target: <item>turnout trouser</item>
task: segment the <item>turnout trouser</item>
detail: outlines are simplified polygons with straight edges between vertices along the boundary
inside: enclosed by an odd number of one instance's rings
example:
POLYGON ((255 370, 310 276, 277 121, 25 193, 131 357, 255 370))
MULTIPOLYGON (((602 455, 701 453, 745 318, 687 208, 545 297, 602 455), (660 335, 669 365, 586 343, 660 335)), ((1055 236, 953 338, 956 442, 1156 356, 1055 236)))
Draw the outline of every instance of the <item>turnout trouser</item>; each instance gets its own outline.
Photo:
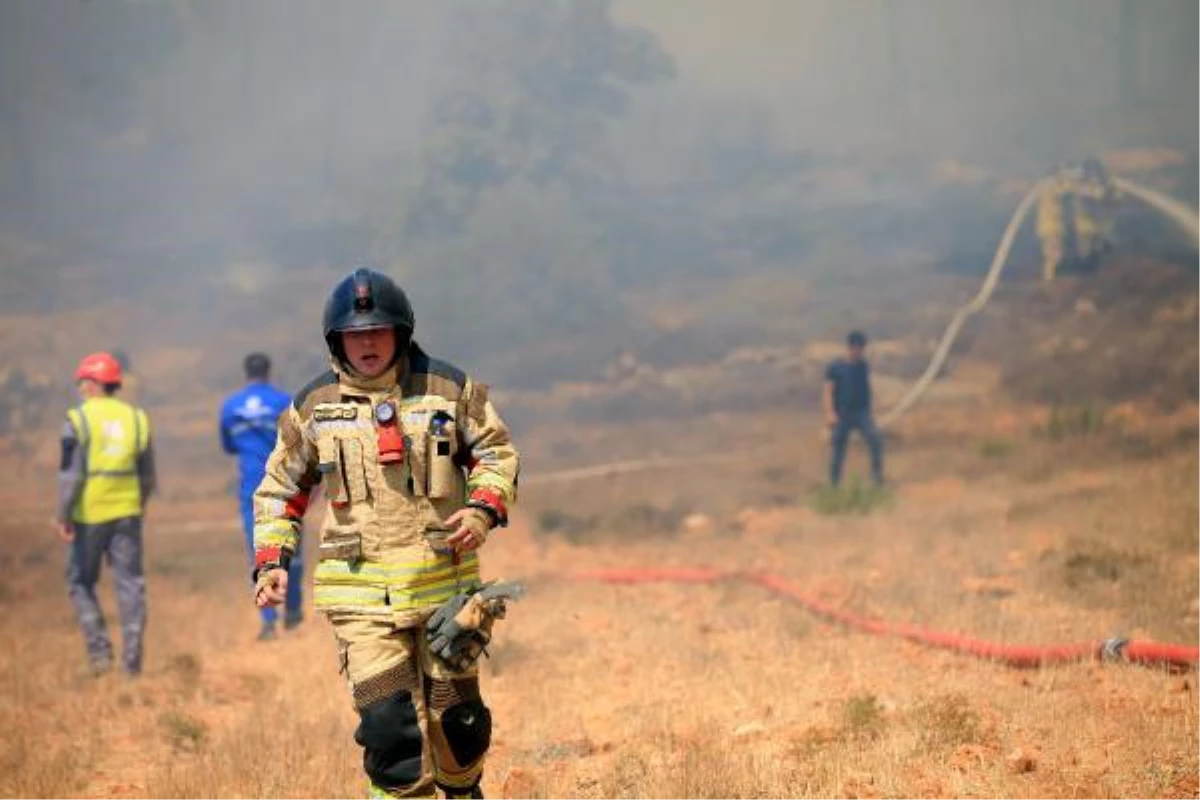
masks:
POLYGON ((102 559, 107 559, 114 578, 122 636, 122 666, 128 674, 141 672, 143 635, 147 618, 142 539, 142 520, 139 515, 98 524, 74 524, 75 537, 68 549, 66 571, 68 591, 84 636, 88 657, 94 666, 106 667, 112 662, 113 650, 106 628, 106 622, 96 596, 95 588, 100 576, 102 559))
POLYGON ((361 721, 354 738, 364 749, 363 763, 375 797, 432 797, 436 786, 448 796, 477 796, 486 752, 490 744, 491 716, 480 696, 477 667, 458 674, 451 671, 429 652, 422 626, 397 628, 387 620, 343 619, 330 615, 340 648, 341 668, 346 677, 361 721))

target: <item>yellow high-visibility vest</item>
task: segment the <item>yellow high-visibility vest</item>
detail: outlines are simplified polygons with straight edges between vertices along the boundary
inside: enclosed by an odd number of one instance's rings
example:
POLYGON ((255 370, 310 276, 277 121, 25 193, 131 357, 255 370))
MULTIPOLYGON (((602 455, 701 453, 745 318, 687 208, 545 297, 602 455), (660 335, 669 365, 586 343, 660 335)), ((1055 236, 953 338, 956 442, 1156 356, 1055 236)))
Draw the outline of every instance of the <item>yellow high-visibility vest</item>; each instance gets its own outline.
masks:
POLYGON ((137 469, 137 458, 147 449, 150 433, 148 419, 144 411, 114 397, 88 398, 80 407, 69 410, 68 416, 84 454, 85 484, 71 516, 74 521, 85 524, 96 524, 142 514, 141 489, 137 469))

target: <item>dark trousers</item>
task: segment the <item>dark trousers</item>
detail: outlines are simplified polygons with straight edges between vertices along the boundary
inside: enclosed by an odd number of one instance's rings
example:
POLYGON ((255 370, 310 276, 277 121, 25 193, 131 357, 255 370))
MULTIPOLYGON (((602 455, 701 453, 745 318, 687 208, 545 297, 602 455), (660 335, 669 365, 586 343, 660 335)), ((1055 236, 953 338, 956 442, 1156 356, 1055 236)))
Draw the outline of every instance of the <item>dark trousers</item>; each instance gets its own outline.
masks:
POLYGON ((883 444, 881 436, 874 422, 871 412, 867 411, 838 414, 837 421, 832 430, 831 444, 830 480, 832 485, 837 486, 841 480, 845 455, 850 433, 856 429, 860 432, 870 451, 872 479, 877 483, 883 483, 883 444))
POLYGON ((113 573, 122 633, 122 667, 130 674, 139 674, 142 664, 143 636, 147 618, 141 529, 143 520, 137 516, 96 524, 74 524, 75 538, 68 549, 66 576, 68 591, 84 636, 88 657, 96 667, 107 667, 112 661, 112 645, 107 632, 105 619, 96 596, 95 588, 100 576, 102 560, 106 559, 113 573))
MULTIPOLYGON (((302 602, 303 564, 298 551, 293 557, 288 570, 288 586, 285 602, 285 619, 299 621, 302 613, 302 602)), ((241 506, 244 540, 252 570, 255 560, 255 551, 253 537, 254 522, 253 501, 253 491, 249 494, 242 493, 241 506)), ((267 625, 275 625, 277 618, 276 607, 265 607, 259 609, 262 622, 267 625)))

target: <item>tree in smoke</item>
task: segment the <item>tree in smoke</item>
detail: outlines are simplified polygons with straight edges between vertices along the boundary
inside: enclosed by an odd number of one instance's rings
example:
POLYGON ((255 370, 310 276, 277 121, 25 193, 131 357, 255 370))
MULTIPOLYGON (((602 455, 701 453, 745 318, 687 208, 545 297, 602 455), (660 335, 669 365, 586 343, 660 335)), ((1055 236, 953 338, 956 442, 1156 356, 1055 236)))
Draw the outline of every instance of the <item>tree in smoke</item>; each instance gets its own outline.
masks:
POLYGON ((603 230, 588 214, 588 199, 623 181, 606 136, 606 124, 624 111, 631 89, 673 76, 674 64, 650 32, 613 23, 609 0, 573 2, 455 2, 441 5, 431 33, 437 65, 433 66, 420 181, 404 204, 403 223, 376 243, 377 256, 390 263, 399 257, 418 265, 417 298, 435 308, 451 308, 465 295, 479 297, 470 312, 442 330, 442 340, 465 348, 468 342, 529 340, 606 320, 613 307, 603 298, 612 294, 603 230))
POLYGON ((408 235, 435 237, 459 232, 485 188, 501 186, 519 176, 538 186, 561 181, 573 194, 619 178, 605 141, 605 123, 625 110, 629 89, 673 76, 673 63, 650 32, 613 23, 609 0, 581 0, 573 2, 446 2, 434 26, 438 55, 422 182, 405 225, 408 235))

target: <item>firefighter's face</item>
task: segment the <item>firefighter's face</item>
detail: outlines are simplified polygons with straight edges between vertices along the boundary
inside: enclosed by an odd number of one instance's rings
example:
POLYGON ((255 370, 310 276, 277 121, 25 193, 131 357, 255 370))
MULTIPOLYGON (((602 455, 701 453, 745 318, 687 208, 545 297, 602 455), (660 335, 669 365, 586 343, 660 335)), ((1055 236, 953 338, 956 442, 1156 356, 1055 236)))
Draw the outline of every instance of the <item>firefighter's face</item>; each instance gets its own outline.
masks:
POLYGON ((342 333, 342 341, 347 360, 354 371, 366 378, 374 378, 383 374, 393 362, 396 345, 394 328, 377 328, 373 329, 346 331, 342 333))

